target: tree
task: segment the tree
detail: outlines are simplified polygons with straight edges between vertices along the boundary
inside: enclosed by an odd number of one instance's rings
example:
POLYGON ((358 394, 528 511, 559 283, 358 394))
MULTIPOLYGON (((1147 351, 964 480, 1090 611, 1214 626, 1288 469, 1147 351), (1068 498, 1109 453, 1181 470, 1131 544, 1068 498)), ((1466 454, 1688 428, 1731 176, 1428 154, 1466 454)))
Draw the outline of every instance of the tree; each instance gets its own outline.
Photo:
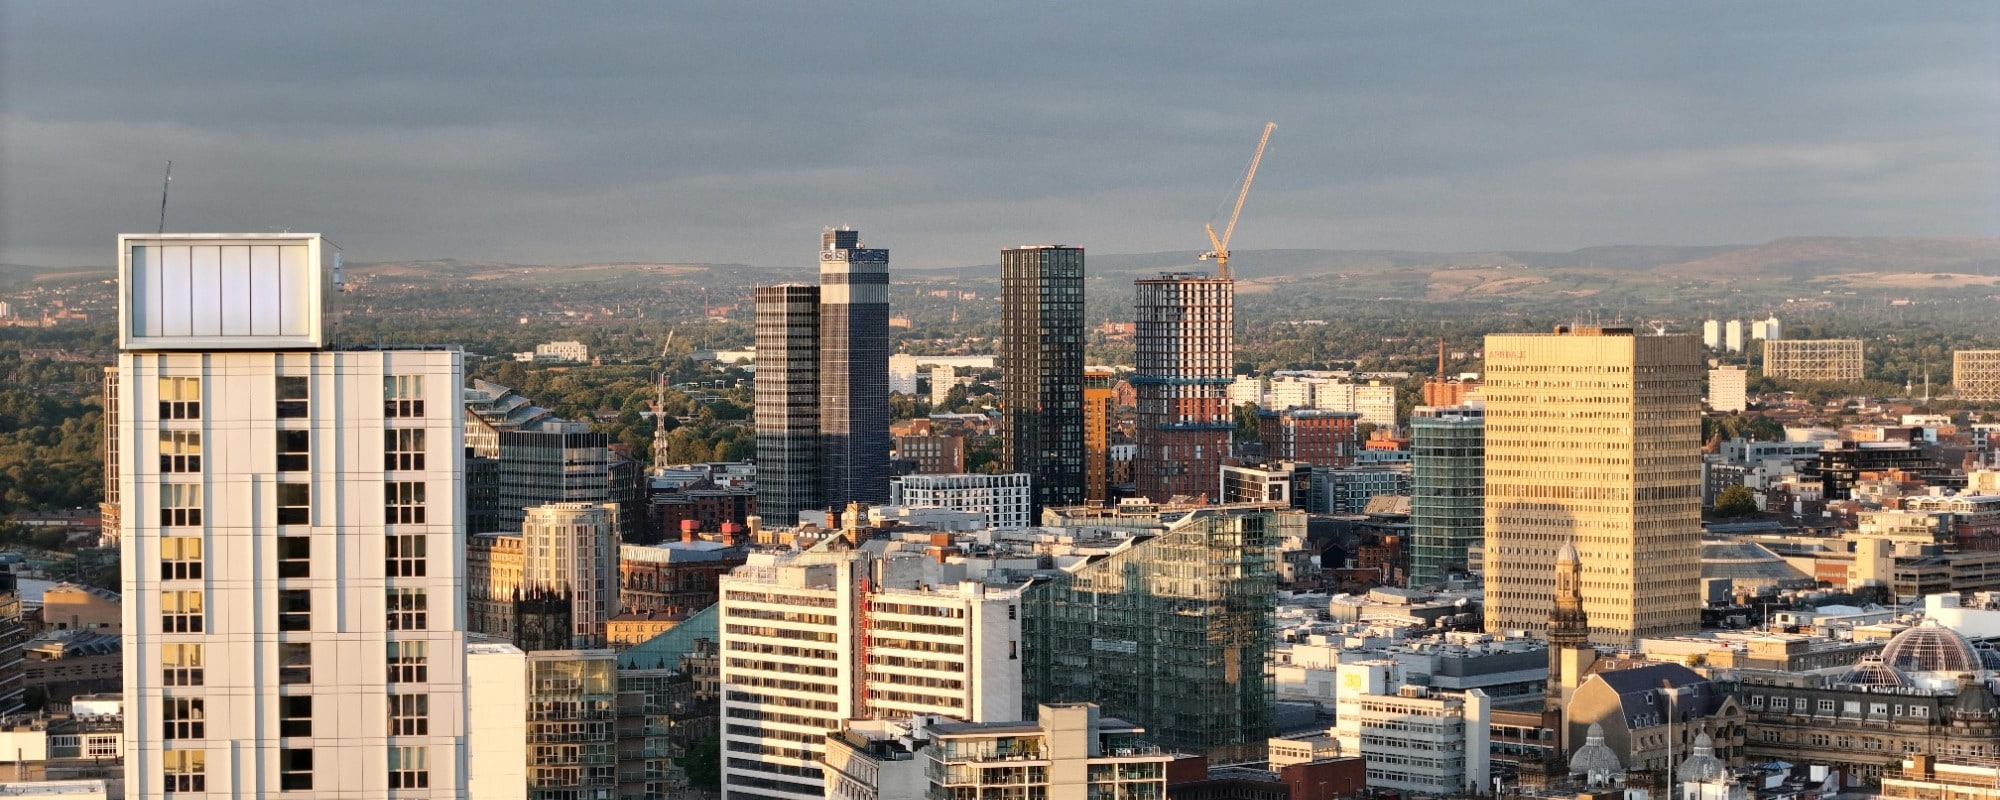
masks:
POLYGON ((694 746, 676 762, 684 771, 692 787, 719 791, 721 774, 720 767, 721 740, 718 735, 711 735, 694 746))
POLYGON ((1736 517, 1754 513, 1760 510, 1754 493, 1746 487, 1737 485, 1727 487, 1718 495, 1713 511, 1717 517, 1736 517))

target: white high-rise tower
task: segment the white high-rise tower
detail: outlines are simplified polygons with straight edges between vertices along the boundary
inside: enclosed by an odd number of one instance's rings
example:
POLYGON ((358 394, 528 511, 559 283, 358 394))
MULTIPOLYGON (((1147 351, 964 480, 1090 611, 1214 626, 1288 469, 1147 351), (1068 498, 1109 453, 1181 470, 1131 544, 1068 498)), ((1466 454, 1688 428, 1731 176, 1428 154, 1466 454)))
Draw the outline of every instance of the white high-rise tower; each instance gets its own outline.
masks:
POLYGON ((329 350, 321 316, 322 297, 333 289, 321 267, 322 239, 316 234, 174 234, 119 237, 120 316, 118 481, 123 574, 126 789, 129 796, 466 797, 463 563, 461 353, 447 350, 329 350))

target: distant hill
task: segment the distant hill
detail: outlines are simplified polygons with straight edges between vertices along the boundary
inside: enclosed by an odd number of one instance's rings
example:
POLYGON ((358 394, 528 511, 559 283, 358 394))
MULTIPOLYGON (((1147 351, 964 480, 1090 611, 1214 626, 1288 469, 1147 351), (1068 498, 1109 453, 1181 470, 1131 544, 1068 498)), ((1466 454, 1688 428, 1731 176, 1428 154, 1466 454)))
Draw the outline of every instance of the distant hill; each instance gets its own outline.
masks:
MULTIPOLYGON (((2000 285, 2000 239, 1885 237, 1799 237, 1746 246, 1611 245, 1560 252, 1528 251, 1449 252, 1306 249, 1237 251, 1232 266, 1250 294, 1304 281, 1320 284, 1352 283, 1357 290, 1389 280, 1414 281, 1435 301, 1470 295, 1505 296, 1542 291, 1588 294, 1617 288, 1742 281, 1783 283, 1805 280, 1848 289, 1915 290, 2000 285)), ((628 283, 637 288, 661 282, 698 285, 716 290, 784 280, 811 280, 809 268, 687 263, 593 263, 557 266, 449 259, 347 265, 347 273, 359 281, 412 287, 437 282, 519 282, 529 287, 628 283)), ((1128 254, 1091 253, 1088 273, 1095 280, 1118 281, 1162 270, 1214 268, 1212 262, 1197 261, 1193 250, 1128 254)), ((110 268, 47 268, 0 264, 0 286, 109 279, 110 268)), ((992 263, 933 269, 891 267, 898 282, 954 281, 997 282, 998 266, 992 263)))

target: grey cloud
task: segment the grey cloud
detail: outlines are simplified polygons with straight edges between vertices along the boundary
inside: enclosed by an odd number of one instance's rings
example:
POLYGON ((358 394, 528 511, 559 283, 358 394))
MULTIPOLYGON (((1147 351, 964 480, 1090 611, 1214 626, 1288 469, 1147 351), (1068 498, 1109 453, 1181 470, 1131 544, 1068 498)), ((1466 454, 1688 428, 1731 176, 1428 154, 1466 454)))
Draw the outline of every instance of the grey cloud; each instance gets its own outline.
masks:
POLYGON ((1796 234, 1994 235, 2000 214, 2000 70, 1995 68, 2000 6, 1973 4, 1694 3, 1646 8, 1590 3, 1276 4, 1236 7, 1193 2, 1046 4, 694 4, 370 3, 275 5, 232 2, 0 4, 0 262, 103 263, 114 232, 151 227, 161 162, 177 160, 173 228, 322 229, 363 259, 458 257, 534 262, 674 260, 804 264, 820 224, 854 223, 909 266, 985 263, 1000 245, 1061 239, 1107 253, 1199 248, 1199 224, 1225 194, 1266 118, 1280 123, 1239 247, 1562 248, 1621 242, 1743 242, 1796 234))

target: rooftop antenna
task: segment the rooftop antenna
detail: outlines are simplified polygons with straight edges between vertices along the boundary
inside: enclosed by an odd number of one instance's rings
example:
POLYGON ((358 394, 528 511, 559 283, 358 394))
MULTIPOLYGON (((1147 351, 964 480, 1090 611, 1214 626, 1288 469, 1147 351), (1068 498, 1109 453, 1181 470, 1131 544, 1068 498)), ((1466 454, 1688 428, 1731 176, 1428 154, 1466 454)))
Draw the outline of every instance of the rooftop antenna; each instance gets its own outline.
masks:
POLYGON ((171 181, 171 160, 167 160, 166 164, 165 177, 163 181, 162 198, 159 219, 159 224, 156 234, 163 234, 169 188, 171 181))

